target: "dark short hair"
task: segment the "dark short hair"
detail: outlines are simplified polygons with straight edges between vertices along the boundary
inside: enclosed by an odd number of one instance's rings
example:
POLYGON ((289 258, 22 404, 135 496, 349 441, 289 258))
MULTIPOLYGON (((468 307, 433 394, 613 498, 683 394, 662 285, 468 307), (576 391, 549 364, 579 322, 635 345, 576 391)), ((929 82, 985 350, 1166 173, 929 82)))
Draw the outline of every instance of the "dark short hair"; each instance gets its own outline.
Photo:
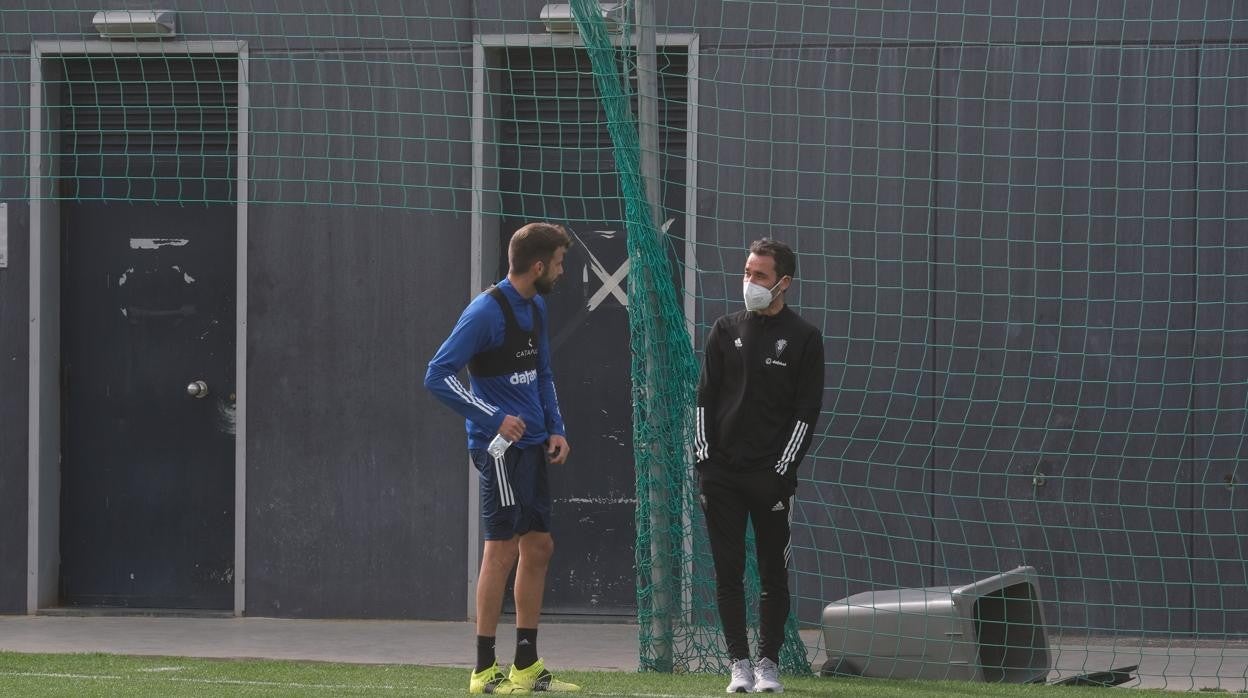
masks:
POLYGON ((516 231, 511 237, 508 253, 510 269, 512 273, 525 273, 537 262, 549 263, 558 248, 570 248, 573 240, 561 225, 542 222, 528 223, 516 231))
POLYGON ((796 271, 796 256, 792 249, 785 243, 769 238, 763 238, 752 243, 749 249, 750 253, 762 256, 768 256, 773 258, 777 277, 794 276, 796 271))

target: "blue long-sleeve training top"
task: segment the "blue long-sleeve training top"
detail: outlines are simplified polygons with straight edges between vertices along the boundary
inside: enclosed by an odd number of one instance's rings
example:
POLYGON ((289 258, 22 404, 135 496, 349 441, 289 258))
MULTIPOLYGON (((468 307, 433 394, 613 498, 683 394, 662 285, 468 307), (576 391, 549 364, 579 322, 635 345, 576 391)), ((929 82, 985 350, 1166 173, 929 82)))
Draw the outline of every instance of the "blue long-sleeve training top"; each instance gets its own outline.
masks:
POLYGON ((424 385, 440 400, 465 417, 469 448, 485 448, 497 432, 506 414, 518 416, 525 422, 526 432, 518 445, 527 446, 545 442, 551 434, 565 435, 565 428, 558 404, 550 363, 550 352, 545 302, 540 295, 530 299, 525 298, 505 279, 496 284, 510 304, 520 329, 532 332, 534 311, 541 317, 536 370, 497 376, 470 376, 470 386, 465 387, 457 376, 474 356, 501 346, 504 342, 506 321, 498 302, 487 293, 480 294, 469 303, 451 333, 428 364, 424 385))

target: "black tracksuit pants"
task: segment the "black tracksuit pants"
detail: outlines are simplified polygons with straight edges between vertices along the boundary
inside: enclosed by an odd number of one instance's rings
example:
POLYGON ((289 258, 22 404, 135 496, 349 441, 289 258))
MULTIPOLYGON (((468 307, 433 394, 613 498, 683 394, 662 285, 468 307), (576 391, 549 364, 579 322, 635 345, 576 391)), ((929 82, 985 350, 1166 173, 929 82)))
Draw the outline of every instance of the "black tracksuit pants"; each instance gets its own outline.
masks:
POLYGON ((706 518, 717 583, 717 603, 729 655, 733 662, 750 657, 747 635, 744 590, 746 523, 751 520, 754 529, 759 577, 761 582, 759 655, 777 662, 784 637, 784 627, 790 608, 790 595, 788 585, 788 565, 790 549, 790 515, 793 491, 787 480, 770 470, 742 473, 724 471, 711 466, 700 471, 701 505, 706 518))

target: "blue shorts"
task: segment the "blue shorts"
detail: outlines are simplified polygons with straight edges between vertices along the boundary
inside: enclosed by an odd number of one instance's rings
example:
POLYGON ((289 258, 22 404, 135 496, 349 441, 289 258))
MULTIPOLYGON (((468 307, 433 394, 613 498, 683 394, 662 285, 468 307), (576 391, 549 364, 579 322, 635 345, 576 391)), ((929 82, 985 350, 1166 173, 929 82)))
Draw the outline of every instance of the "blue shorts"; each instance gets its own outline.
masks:
POLYGON ((502 458, 497 461, 484 449, 469 449, 470 457, 479 474, 483 536, 485 540, 507 540, 531 531, 549 532, 551 504, 544 447, 541 443, 524 448, 512 447, 507 449, 502 458))

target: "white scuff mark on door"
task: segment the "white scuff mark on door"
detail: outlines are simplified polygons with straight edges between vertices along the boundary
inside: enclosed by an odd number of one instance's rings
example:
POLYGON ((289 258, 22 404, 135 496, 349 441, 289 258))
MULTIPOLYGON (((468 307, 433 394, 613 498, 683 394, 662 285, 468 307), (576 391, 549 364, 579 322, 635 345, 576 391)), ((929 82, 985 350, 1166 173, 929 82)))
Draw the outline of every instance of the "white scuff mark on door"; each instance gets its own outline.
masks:
POLYGON ((134 273, 135 269, 134 267, 130 267, 119 277, 118 282, 118 286, 124 286, 128 278, 128 274, 134 273))
POLYGON ((171 238, 130 238, 130 249, 158 249, 162 247, 172 246, 179 247, 185 246, 189 243, 189 239, 171 238))
POLYGON ((201 340, 205 339, 207 335, 211 332, 214 327, 219 324, 219 320, 213 319, 210 323, 208 328, 200 335, 199 339, 201 340))
POLYGON ((627 497, 570 497, 558 500, 559 501, 576 504, 635 504, 638 499, 627 497))
POLYGON ((171 268, 175 271, 183 275, 184 282, 189 285, 195 282, 195 280, 190 274, 185 272, 181 267, 177 265, 173 265, 171 268))
POLYGON ((236 407, 233 401, 227 401, 219 399, 217 403, 218 420, 218 427, 223 434, 236 435, 236 407))

